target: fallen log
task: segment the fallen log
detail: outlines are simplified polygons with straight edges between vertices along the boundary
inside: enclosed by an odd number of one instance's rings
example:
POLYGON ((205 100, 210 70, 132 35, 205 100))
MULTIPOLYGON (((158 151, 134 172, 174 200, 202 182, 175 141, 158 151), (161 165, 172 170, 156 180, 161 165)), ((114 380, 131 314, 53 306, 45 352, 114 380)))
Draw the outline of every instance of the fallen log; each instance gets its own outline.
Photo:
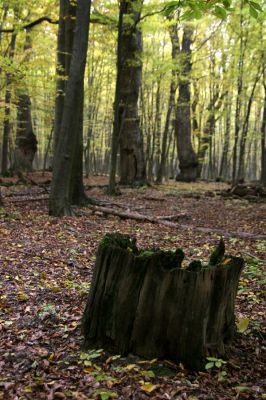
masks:
POLYGON ((193 369, 200 369, 204 367, 206 357, 210 355, 217 357, 224 356, 226 344, 232 341, 235 331, 234 307, 240 274, 244 264, 243 259, 224 255, 224 245, 222 241, 211 257, 209 265, 203 266, 197 260, 198 272, 193 272, 192 262, 186 269, 182 268, 184 253, 180 248, 174 252, 157 250, 145 251, 138 250, 135 239, 126 235, 110 234, 104 237, 98 249, 91 287, 83 319, 84 348, 103 348, 116 354, 126 355, 132 353, 145 358, 164 358, 183 363, 193 369))

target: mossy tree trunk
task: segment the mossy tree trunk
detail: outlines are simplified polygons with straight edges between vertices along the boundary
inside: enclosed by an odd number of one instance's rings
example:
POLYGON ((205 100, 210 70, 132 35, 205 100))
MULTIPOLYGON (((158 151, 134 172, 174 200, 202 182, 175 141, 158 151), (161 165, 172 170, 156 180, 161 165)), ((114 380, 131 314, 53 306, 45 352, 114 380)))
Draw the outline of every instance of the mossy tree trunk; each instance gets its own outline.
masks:
POLYGON ((152 251, 142 252, 138 250, 133 240, 126 236, 116 235, 106 235, 99 247, 91 288, 83 319, 84 348, 104 348, 110 351, 124 355, 131 353, 147 358, 167 358, 177 362, 182 362, 190 368, 199 369, 203 367, 205 357, 209 355, 224 355, 224 346, 233 338, 235 327, 234 305, 240 273, 243 266, 243 259, 233 257, 224 257, 224 249, 217 250, 218 254, 216 261, 214 255, 210 261, 210 265, 203 267, 199 261, 194 261, 186 269, 180 268, 185 254, 179 248, 176 252, 152 251))

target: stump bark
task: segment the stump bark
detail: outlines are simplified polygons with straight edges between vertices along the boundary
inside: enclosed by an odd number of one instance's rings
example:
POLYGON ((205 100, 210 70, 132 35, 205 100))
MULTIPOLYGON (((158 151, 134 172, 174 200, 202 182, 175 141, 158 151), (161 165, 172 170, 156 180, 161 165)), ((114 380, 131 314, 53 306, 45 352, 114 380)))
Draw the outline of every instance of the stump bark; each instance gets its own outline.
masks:
POLYGON ((184 253, 180 248, 174 252, 157 250, 141 251, 137 249, 135 240, 125 235, 111 234, 105 236, 99 246, 89 295, 83 318, 84 348, 103 348, 111 352, 124 355, 131 353, 147 358, 164 358, 183 363, 189 368, 200 369, 204 366, 205 357, 209 355, 223 356, 225 349, 225 345, 232 340, 235 330, 234 306, 240 274, 244 264, 243 258, 224 256, 224 246, 222 240, 211 257, 209 265, 204 266, 198 261, 192 262, 186 269, 182 268, 184 253))

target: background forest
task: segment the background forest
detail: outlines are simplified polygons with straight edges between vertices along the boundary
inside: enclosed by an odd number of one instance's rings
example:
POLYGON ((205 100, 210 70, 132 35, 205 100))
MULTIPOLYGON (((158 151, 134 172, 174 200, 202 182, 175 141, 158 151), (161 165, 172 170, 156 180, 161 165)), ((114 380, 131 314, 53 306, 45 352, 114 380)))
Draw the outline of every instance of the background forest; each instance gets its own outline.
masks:
MULTIPOLYGON (((202 15, 200 8, 194 6, 188 10, 176 11, 176 3, 145 2, 138 11, 139 47, 134 50, 131 66, 135 63, 143 73, 138 77, 139 91, 137 115, 144 155, 145 168, 148 180, 160 182, 164 179, 179 177, 182 181, 198 178, 230 180, 265 180, 265 150, 266 58, 266 39, 264 14, 259 3, 241 1, 234 4, 235 10, 226 17, 225 9, 217 5, 214 13, 202 15), (194 171, 180 172, 180 163, 186 164, 189 158, 194 167, 194 171), (175 13, 169 13, 174 7, 175 13)), ((33 168, 38 170, 51 168, 53 161, 55 113, 55 99, 60 97, 60 87, 67 79, 67 72, 56 68, 59 1, 43 0, 37 7, 35 2, 1 0, 1 29, 0 85, 1 101, 0 113, 1 131, 1 171, 4 176, 15 169, 21 144, 21 132, 25 129, 35 134, 38 142, 33 168), (39 23, 26 26, 35 20, 39 23)), ((116 80, 118 5, 112 1, 94 1, 92 7, 85 81, 83 137, 83 158, 85 174, 107 174, 110 168, 116 80)), ((34 142, 26 159, 20 161, 29 169, 36 150, 34 142)))
POLYGON ((0 379, 0 400, 53 400, 57 399, 96 400, 246 400, 265 399, 265 271, 266 237, 265 231, 266 165, 266 0, 121 0, 117 2, 112 0, 0 0, 0 379))

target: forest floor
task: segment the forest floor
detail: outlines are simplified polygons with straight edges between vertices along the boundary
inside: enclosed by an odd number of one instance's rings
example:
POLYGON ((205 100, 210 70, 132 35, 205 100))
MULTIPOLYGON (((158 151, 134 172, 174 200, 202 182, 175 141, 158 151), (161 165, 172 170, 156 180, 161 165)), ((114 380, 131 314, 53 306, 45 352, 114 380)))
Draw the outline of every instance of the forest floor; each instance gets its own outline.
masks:
MULTIPOLYGON (((107 206, 120 212, 137 213, 155 218, 171 216, 172 220, 177 219, 176 226, 161 225, 109 215, 89 207, 81 211, 81 216, 58 219, 48 216, 48 193, 41 186, 0 186, 5 206, 0 211, 0 399, 8 400, 71 399, 83 400, 94 399, 190 399, 266 399, 266 392, 262 382, 265 375, 265 274, 266 241, 262 239, 266 232, 266 202, 254 203, 242 199, 221 197, 218 192, 227 188, 227 184, 202 182, 193 184, 172 183, 137 189, 121 189, 122 195, 114 198, 107 196, 102 186, 108 182, 105 177, 97 177, 87 181, 88 195, 102 201, 107 206), (116 231, 135 235, 139 247, 160 247, 164 249, 184 248, 187 262, 192 258, 199 258, 206 261, 221 235, 225 235, 226 253, 234 255, 240 255, 246 259, 246 266, 241 277, 237 299, 236 310, 239 331, 222 367, 199 372, 191 372, 182 365, 164 361, 146 361, 133 357, 123 358, 118 355, 113 357, 103 351, 92 351, 85 354, 80 351, 81 339, 80 324, 90 284, 97 246, 105 233, 116 231), (246 237, 242 233, 255 235, 246 237)), ((35 175, 34 181, 46 181, 41 176, 35 175)))

